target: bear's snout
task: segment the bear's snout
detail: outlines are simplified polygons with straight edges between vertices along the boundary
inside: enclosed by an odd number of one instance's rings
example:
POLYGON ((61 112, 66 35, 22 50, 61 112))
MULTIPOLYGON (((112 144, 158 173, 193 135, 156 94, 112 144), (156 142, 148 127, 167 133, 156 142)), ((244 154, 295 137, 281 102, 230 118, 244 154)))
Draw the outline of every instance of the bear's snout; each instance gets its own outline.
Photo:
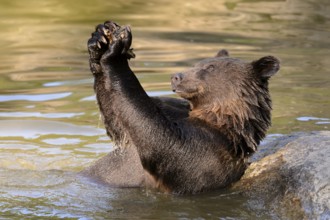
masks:
POLYGON ((177 88, 177 87, 181 82, 183 80, 184 74, 182 73, 178 73, 174 74, 171 78, 171 80, 172 88, 173 92, 176 92, 177 88))

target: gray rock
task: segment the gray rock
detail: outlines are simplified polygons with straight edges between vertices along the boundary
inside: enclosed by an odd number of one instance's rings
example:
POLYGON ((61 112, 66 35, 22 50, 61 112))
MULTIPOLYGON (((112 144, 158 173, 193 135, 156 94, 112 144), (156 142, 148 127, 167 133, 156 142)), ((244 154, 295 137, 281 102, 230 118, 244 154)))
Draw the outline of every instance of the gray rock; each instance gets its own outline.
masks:
POLYGON ((298 133, 288 136, 284 136, 276 139, 268 143, 261 149, 259 154, 254 155, 253 161, 240 181, 233 185, 233 190, 237 190, 248 198, 248 205, 250 209, 263 211, 267 210, 274 214, 274 219, 330 219, 330 162, 329 158, 330 152, 330 131, 318 131, 320 132, 298 133))

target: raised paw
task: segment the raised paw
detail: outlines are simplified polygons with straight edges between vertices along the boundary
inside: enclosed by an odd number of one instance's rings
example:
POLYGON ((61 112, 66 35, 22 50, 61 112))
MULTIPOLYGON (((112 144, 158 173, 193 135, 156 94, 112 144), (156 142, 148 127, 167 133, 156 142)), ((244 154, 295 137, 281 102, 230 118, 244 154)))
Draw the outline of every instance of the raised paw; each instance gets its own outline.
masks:
POLYGON ((131 29, 127 26, 122 26, 122 27, 115 23, 110 21, 103 23, 107 30, 106 35, 109 42, 109 49, 106 53, 105 57, 103 58, 105 59, 113 57, 120 57, 128 59, 136 57, 135 56, 134 52, 133 54, 133 49, 130 48, 132 41, 132 36, 131 29))
POLYGON ((103 24, 96 25, 96 30, 92 33, 92 37, 88 41, 88 49, 90 56, 90 61, 92 62, 99 63, 103 55, 106 54, 106 58, 105 56, 104 59, 117 56, 122 56, 128 59, 133 58, 136 56, 130 48, 132 41, 132 36, 130 28, 126 26, 121 27, 117 24, 111 21, 107 21, 103 24))
POLYGON ((113 44, 114 40, 114 33, 120 29, 120 26, 115 23, 110 21, 106 21, 104 24, 100 24, 96 26, 95 30, 92 34, 90 39, 88 41, 88 50, 92 61, 99 61, 104 53, 108 50, 110 44, 113 44))

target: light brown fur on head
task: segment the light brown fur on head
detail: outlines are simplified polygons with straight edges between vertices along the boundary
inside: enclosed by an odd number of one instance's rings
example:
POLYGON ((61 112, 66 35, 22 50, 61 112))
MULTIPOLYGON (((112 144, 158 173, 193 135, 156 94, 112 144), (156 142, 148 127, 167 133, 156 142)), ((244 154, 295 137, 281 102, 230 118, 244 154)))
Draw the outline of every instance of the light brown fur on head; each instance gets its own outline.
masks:
POLYGON ((227 57, 228 53, 221 52, 217 57, 204 60, 188 71, 180 74, 180 81, 172 81, 173 90, 179 90, 178 94, 184 98, 190 101, 191 105, 190 119, 197 119, 210 125, 229 137, 234 143, 233 153, 237 155, 247 156, 256 151, 257 146, 264 137, 271 123, 271 101, 268 89, 268 78, 279 70, 279 61, 273 57, 264 57, 251 63, 247 63, 237 59, 227 57))

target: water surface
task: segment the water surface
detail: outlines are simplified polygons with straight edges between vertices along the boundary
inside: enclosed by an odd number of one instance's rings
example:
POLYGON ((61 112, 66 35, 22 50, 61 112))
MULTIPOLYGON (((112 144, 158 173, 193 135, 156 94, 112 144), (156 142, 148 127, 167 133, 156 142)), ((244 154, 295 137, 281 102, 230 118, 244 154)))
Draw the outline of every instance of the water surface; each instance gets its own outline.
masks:
POLYGON ((60 218, 85 219, 121 218, 126 219, 252 219, 256 218, 273 219, 276 214, 247 200, 234 192, 219 191, 197 196, 179 197, 166 195, 145 189, 114 189, 98 185, 80 177, 75 173, 113 149, 112 143, 105 134, 92 89, 92 78, 88 68, 88 55, 86 49, 86 42, 95 25, 109 19, 132 26, 134 38, 133 46, 137 57, 129 63, 150 95, 171 95, 169 79, 171 74, 189 67, 202 58, 213 56, 221 48, 227 48, 233 56, 251 61, 270 54, 280 58, 282 65, 280 73, 271 79, 270 89, 273 99, 273 125, 269 132, 271 137, 296 131, 329 130, 330 126, 330 63, 329 59, 330 51, 330 3, 326 0, 290 0, 286 1, 234 0, 173 1, 159 0, 144 1, 136 0, 117 1, 55 0, 42 1, 2 0, 0 4, 0 202, 0 215, 2 219, 56 219, 60 218))

